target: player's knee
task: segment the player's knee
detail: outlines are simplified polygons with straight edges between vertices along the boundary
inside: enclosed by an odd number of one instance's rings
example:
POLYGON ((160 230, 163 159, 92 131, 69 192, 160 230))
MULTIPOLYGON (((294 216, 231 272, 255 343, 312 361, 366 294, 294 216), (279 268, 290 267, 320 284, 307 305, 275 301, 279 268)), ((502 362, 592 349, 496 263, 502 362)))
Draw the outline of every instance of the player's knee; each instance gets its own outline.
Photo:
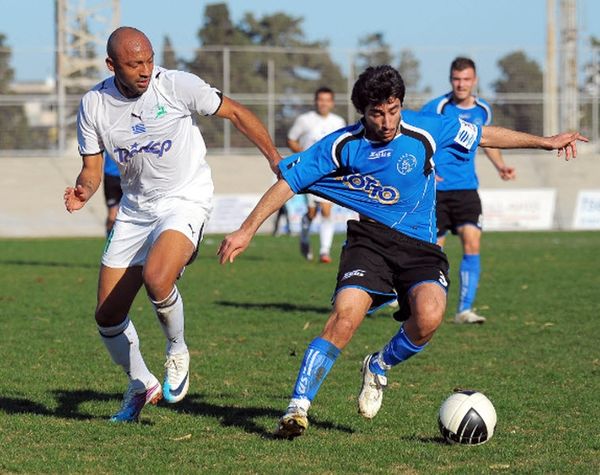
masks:
POLYGON ((107 327, 119 325, 121 323, 127 318, 127 312, 123 312, 118 310, 108 308, 104 305, 100 305, 96 308, 95 315, 95 320, 97 324, 102 327, 107 327))
POLYGON ((147 292, 151 299, 157 301, 162 300, 168 296, 173 287, 174 283, 166 270, 156 267, 144 268, 143 275, 143 282, 147 292))
POLYGON ((419 340, 427 340, 430 338, 440 325, 443 319, 445 309, 445 305, 435 300, 420 301, 413 311, 414 321, 415 337, 419 340))

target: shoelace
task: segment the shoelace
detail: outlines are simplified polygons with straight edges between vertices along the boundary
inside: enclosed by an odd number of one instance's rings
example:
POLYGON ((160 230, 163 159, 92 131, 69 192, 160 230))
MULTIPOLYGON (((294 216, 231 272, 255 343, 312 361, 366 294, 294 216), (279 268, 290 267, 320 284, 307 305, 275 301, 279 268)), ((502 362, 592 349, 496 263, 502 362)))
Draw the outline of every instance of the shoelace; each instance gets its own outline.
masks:
POLYGON ((178 358, 177 355, 172 355, 167 358, 167 359, 164 365, 164 366, 167 370, 168 376, 170 377, 174 375, 173 372, 177 372, 179 368, 183 366, 182 364, 177 364, 182 362, 183 358, 183 356, 182 356, 178 358))

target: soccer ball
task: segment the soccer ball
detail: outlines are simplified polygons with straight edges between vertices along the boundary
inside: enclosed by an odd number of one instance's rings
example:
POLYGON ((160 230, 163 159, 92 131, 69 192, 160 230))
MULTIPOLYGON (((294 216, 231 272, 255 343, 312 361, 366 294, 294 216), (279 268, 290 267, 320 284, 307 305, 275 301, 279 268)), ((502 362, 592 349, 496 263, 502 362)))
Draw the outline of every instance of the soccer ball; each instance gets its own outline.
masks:
POLYGON ((493 436, 497 421, 496 411, 490 400, 482 393, 471 390, 457 390, 443 402, 439 410, 438 423, 442 435, 447 442, 474 445, 483 444, 493 436))

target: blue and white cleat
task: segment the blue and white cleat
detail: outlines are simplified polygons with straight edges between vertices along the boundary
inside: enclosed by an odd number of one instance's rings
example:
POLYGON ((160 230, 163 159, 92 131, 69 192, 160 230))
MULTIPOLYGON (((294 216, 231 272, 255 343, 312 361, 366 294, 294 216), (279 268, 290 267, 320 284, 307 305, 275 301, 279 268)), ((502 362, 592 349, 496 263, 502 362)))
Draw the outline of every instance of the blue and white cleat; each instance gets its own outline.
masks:
POLYGON ((168 354, 165 364, 165 373, 163 385, 163 395, 166 402, 171 403, 176 403, 182 400, 187 394, 189 386, 189 366, 190 358, 189 353, 187 350, 185 353, 173 354, 168 354))
POLYGON ((149 403, 155 406, 162 397, 160 382, 155 378, 144 391, 140 392, 132 387, 131 382, 126 393, 125 391, 123 402, 120 410, 110 418, 110 422, 138 422, 140 414, 145 405, 149 403))

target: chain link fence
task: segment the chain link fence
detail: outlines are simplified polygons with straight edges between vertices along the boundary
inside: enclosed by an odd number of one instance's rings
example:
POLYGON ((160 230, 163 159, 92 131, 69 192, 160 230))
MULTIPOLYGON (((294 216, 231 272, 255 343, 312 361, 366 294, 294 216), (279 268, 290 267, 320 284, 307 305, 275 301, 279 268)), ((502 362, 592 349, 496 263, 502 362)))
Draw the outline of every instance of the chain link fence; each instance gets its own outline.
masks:
MULTIPOLYGON (((196 51, 196 58, 202 58, 202 77, 223 90, 225 94, 251 109, 268 128, 278 147, 286 147, 287 132, 298 115, 312 108, 314 89, 321 85, 331 85, 336 92, 336 112, 351 123, 359 117, 350 102, 350 91, 357 73, 356 61, 361 52, 349 52, 345 66, 328 72, 333 84, 322 84, 323 77, 311 77, 311 68, 317 55, 330 55, 331 51, 317 50, 295 50, 279 48, 223 48, 211 47, 196 51), (256 80, 250 82, 239 77, 240 63, 255 71, 256 80), (289 71, 290 63, 306 70, 303 77, 296 72, 292 79, 289 71)), ((61 133, 67 138, 67 145, 71 148, 76 136, 75 118, 81 94, 66 94, 62 102, 53 84, 41 83, 19 88, 16 84, 11 94, 0 94, 0 155, 58 155, 64 152, 59 146, 61 133), (61 131, 58 118, 62 111, 66 116, 65 129, 61 131)), ((496 124, 538 134, 543 133, 545 94, 541 91, 521 93, 486 94, 485 98, 493 107, 496 124)), ((211 153, 238 153, 255 149, 228 121, 211 118, 198 117, 197 121, 211 153)), ((588 136, 598 145, 600 131, 599 116, 599 100, 600 84, 587 85, 578 93, 580 131, 588 136)), ((419 109, 433 95, 408 89, 404 108, 419 109)), ((191 62, 181 67, 188 70, 191 62)))

